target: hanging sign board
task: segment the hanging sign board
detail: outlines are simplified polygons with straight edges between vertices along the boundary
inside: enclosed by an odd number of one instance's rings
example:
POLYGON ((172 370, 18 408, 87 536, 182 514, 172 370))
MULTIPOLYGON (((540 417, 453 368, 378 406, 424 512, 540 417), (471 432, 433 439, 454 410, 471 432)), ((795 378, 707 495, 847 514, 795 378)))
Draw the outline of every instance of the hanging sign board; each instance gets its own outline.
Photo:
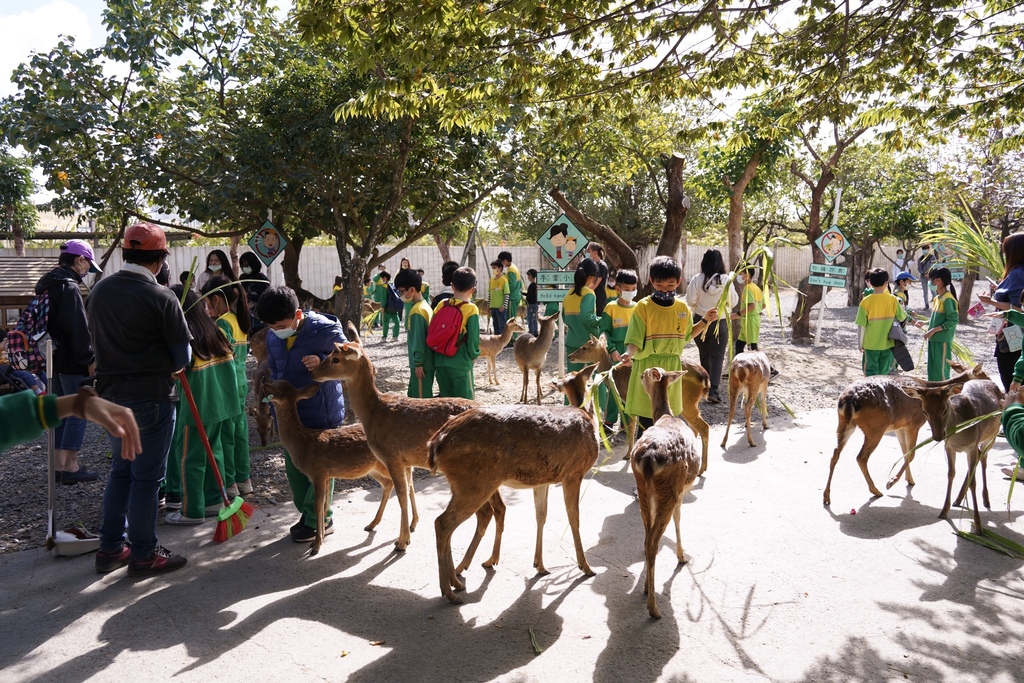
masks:
POLYGON ((568 288, 544 288, 538 287, 537 292, 538 303, 546 303, 559 302, 563 301, 569 290, 568 288))
POLYGON ((836 288, 846 288, 846 282, 845 278, 835 278, 816 275, 810 275, 807 282, 811 285, 815 285, 836 288))
POLYGON ((829 263, 831 263, 840 255, 851 247, 849 242, 837 225, 833 225, 830 229, 823 233, 819 238, 815 240, 815 244, 822 252, 829 263))
POLYGON ((537 274, 537 283, 539 286, 544 285, 570 285, 574 284, 574 279, 575 271, 540 270, 537 274))
POLYGON ((846 276, 848 272, 848 266, 840 266, 823 264, 811 263, 810 266, 810 274, 818 274, 838 276, 846 276))
POLYGON ((281 232, 268 220, 261 227, 247 242, 249 246, 266 267, 268 266, 280 256, 289 242, 285 235, 281 232))
POLYGON ((561 268, 567 267, 571 260, 582 252, 590 241, 566 215, 562 214, 555 222, 538 237, 537 243, 551 261, 561 268))

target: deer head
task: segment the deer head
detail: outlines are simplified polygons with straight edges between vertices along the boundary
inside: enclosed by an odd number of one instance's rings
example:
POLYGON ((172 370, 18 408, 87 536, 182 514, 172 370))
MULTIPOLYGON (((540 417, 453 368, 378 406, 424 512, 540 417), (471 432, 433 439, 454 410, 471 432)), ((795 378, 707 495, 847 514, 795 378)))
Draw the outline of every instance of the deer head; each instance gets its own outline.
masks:
POLYGON ((320 364, 312 373, 313 381, 320 382, 334 380, 342 380, 353 379, 364 362, 368 364, 362 345, 358 342, 335 343, 335 350, 323 360, 320 364))
POLYGON ((593 364, 574 372, 570 373, 560 380, 553 380, 552 384, 568 398, 570 405, 577 407, 582 407, 586 396, 586 388, 594 371, 597 367, 597 364, 593 364))
POLYGON ((600 337, 590 336, 590 339, 575 351, 569 355, 568 360, 572 362, 599 362, 604 359, 604 356, 607 350, 607 343, 604 333, 600 337))
POLYGON ((915 387, 907 386, 902 388, 905 393, 921 401, 932 433, 932 437, 935 442, 942 442, 946 436, 946 427, 951 408, 949 400, 952 396, 960 393, 964 385, 958 384, 939 387, 915 387))
POLYGON ((268 399, 276 405, 281 406, 285 405, 290 402, 308 399, 317 394, 320 388, 318 383, 313 383, 302 389, 296 389, 291 383, 286 380, 272 380, 268 378, 263 380, 262 385, 263 390, 268 399))

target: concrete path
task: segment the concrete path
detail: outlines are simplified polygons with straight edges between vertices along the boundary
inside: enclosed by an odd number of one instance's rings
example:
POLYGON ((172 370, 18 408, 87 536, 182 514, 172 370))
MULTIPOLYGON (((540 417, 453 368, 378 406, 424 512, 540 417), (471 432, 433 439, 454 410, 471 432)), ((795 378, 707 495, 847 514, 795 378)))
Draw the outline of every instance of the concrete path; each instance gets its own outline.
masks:
MULTIPOLYGON (((55 558, 40 550, 0 556, 0 681, 33 681, 511 681, 969 681, 1004 682, 1024 680, 1024 564, 953 536, 954 527, 969 529, 969 513, 955 508, 949 522, 936 518, 945 492, 945 459, 939 447, 920 453, 914 465, 916 487, 898 486, 873 501, 854 460, 861 438, 856 435, 837 467, 830 511, 820 503, 834 441, 835 413, 830 408, 775 422, 752 449, 734 427, 727 451, 718 447, 724 427, 712 427, 710 470, 682 507, 682 524, 688 565, 677 566, 670 534, 664 539, 655 576, 663 620, 649 619, 642 594, 642 531, 632 475, 618 453, 585 485, 581 504, 583 543, 597 576, 587 579, 576 568, 559 487, 552 490, 545 539, 545 560, 552 574, 538 578, 532 571, 534 524, 531 493, 505 490, 509 506, 501 564, 491 572, 474 565, 466 574, 465 606, 451 606, 439 594, 433 521, 448 501, 443 477, 419 484, 420 525, 406 554, 392 552, 399 516, 393 501, 376 533, 361 531, 373 514, 380 491, 353 491, 335 498, 336 530, 315 559, 285 537, 296 516, 289 505, 259 511, 247 531, 223 544, 212 544, 213 523, 197 528, 160 527, 161 542, 191 560, 180 573, 136 582, 120 571, 102 578, 93 572, 93 557, 55 558)), ((992 510, 982 513, 987 526, 1024 544, 1019 492, 1012 513, 1006 511, 1008 483, 997 471, 1012 458, 1001 439, 989 465, 992 510)), ((894 436, 888 436, 872 458, 872 475, 882 486, 899 454, 894 436)), ((472 535, 469 521, 455 535, 456 560, 472 535)), ((491 535, 487 535, 477 559, 487 557, 491 535)))

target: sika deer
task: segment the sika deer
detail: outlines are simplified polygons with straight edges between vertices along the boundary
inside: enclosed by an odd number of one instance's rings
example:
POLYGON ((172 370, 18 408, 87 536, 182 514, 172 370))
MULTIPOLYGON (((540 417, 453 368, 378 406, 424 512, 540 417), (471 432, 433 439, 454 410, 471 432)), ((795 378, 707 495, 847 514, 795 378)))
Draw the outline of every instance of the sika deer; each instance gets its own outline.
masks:
POLYGON ((676 553, 679 564, 687 562, 681 543, 680 522, 681 501, 696 479, 702 464, 697 454, 693 430, 681 419, 671 414, 667 393, 670 385, 685 375, 687 371, 667 372, 659 368, 649 368, 642 374, 642 383, 652 401, 654 425, 645 430, 637 442, 631 454, 631 466, 637 485, 637 492, 645 534, 644 542, 646 574, 645 592, 650 617, 661 618, 655 595, 654 574, 657 552, 670 517, 674 520, 676 536, 676 553))
POLYGON ((767 421, 767 390, 770 377, 770 362, 765 354, 758 351, 737 354, 733 359, 729 374, 729 414, 725 434, 721 446, 725 449, 729 431, 734 415, 737 401, 742 391, 744 398, 746 436, 749 446, 755 446, 751 433, 750 421, 754 401, 759 399, 759 408, 761 413, 763 430, 768 428, 767 421))
POLYGON ((519 403, 528 403, 528 379, 530 369, 534 370, 537 388, 537 405, 541 405, 541 393, 540 378, 548 351, 551 345, 558 318, 558 313, 547 316, 537 315, 540 326, 540 334, 536 337, 527 333, 517 339, 514 346, 515 359, 523 375, 523 387, 519 403))
POLYGON ((506 325, 501 335, 480 335, 480 357, 486 357, 488 369, 488 384, 500 385, 496 363, 496 356, 510 343, 513 333, 526 332, 526 328, 516 320, 512 319, 506 325))
MULTIPOLYGON (((1000 412, 1004 393, 990 380, 971 380, 962 385, 954 384, 942 387, 904 387, 904 391, 910 396, 920 399, 935 442, 944 442, 947 461, 947 489, 944 504, 939 517, 944 518, 948 515, 952 486, 955 473, 956 453, 961 452, 967 453, 968 469, 964 481, 954 505, 961 505, 969 485, 974 505, 974 524, 979 531, 982 527, 975 486, 975 473, 977 464, 980 460, 983 485, 983 502, 986 508, 990 508, 986 472, 988 452, 994 443, 1000 427, 1000 412), (997 413, 979 423, 955 433, 950 433, 957 424, 993 413, 997 413)), ((899 479, 899 472, 886 488, 899 479)), ((909 464, 910 455, 905 465, 909 464)))
MULTIPOLYGON (((877 497, 882 495, 873 482, 867 468, 868 459, 880 442, 885 433, 895 431, 902 453, 906 454, 916 444, 919 431, 926 421, 921 402, 904 392, 903 387, 910 386, 924 387, 966 383, 970 380, 985 376, 980 364, 969 371, 940 382, 928 382, 916 378, 879 376, 857 380, 843 390, 838 400, 837 446, 831 459, 829 475, 823 497, 823 505, 830 506, 830 488, 835 466, 843 449, 855 430, 859 428, 864 435, 864 443, 856 458, 872 495, 877 497)), ((914 455, 910 454, 906 459, 904 468, 907 484, 913 487, 914 481, 909 467, 914 455)), ((889 484, 890 488, 896 482, 895 478, 889 484)))
MULTIPOLYGON (((493 516, 496 523, 496 533, 491 557, 481 565, 486 568, 492 567, 498 563, 500 555, 500 547, 504 524, 505 505, 498 489, 491 497, 489 503, 477 510, 477 525, 474 536, 462 560, 455 571, 460 577, 469 566, 490 521, 493 516)), ((570 406, 581 408, 587 396, 587 385, 594 372, 594 367, 590 366, 569 374, 561 380, 553 380, 552 385, 559 391, 565 394, 570 406)), ((546 513, 547 493, 543 497, 543 505, 546 513)), ((539 510, 540 503, 535 495, 535 508, 539 510)))
MULTIPOLYGON (((464 584, 458 577, 452 557, 451 537, 456 528, 472 515, 477 512, 492 499, 501 485, 534 489, 537 529, 534 564, 539 574, 547 574, 542 558, 542 540, 547 508, 547 489, 550 484, 561 483, 579 568, 589 577, 594 574, 585 557, 579 531, 579 498, 582 479, 598 459, 596 414, 571 406, 489 406, 474 409, 452 418, 431 438, 429 462, 433 470, 443 472, 449 480, 452 496, 447 508, 435 521, 441 592, 453 603, 462 603, 453 590, 463 590, 464 584)), ((578 372, 577 377, 590 377, 594 365, 578 372)), ((501 537, 496 535, 494 563, 501 537)))
POLYGON ((315 381, 345 380, 352 409, 364 427, 369 447, 386 466, 396 488, 402 513, 401 532, 396 544, 396 550, 403 551, 411 541, 410 532, 416 528, 415 506, 413 510, 414 518, 410 526, 406 494, 411 484, 411 467, 428 468, 427 440, 451 417, 477 406, 476 401, 460 398, 414 399, 398 394, 380 392, 375 383, 375 370, 362 345, 355 327, 349 324, 349 335, 354 341, 336 345, 335 351, 325 358, 312 374, 315 381))
MULTIPOLYGON (((322 544, 325 532, 325 516, 330 504, 328 496, 330 478, 358 479, 369 475, 382 486, 382 498, 375 517, 364 529, 371 532, 380 521, 394 485, 384 464, 376 458, 368 445, 363 426, 358 424, 322 430, 308 429, 299 420, 296 404, 299 400, 309 399, 319 391, 320 385, 316 382, 299 391, 286 380, 265 380, 262 384, 263 391, 275 405, 283 445, 288 451, 294 465, 314 483, 317 532, 309 555, 316 555, 322 544)), ((413 500, 413 492, 410 485, 409 494, 413 500)))
MULTIPOLYGON (((682 368, 685 372, 682 376, 682 416, 700 437, 702 444, 702 460, 700 475, 706 471, 709 436, 709 425, 702 417, 699 406, 701 400, 707 397, 710 387, 710 377, 706 370, 698 364, 683 360, 682 368)), ((593 337, 568 357, 571 362, 599 363, 597 372, 605 372, 612 367, 613 362, 607 348, 603 334, 600 338, 593 337)), ((621 399, 625 403, 632 367, 618 366, 613 371, 612 377, 621 399)), ((629 416, 629 432, 627 453, 632 451, 636 429, 636 421, 634 416, 629 416)))

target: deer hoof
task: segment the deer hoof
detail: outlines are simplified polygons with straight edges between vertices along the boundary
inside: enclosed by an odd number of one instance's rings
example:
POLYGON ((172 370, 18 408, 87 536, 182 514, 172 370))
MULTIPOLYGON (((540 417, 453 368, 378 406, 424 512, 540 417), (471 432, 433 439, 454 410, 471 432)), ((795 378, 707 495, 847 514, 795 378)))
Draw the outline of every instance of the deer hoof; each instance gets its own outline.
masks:
POLYGON ((446 593, 445 596, 451 604, 460 604, 458 605, 464 604, 464 601, 459 597, 453 593, 446 593))
POLYGON ((649 609, 649 613, 652 619, 660 619, 661 617, 660 611, 655 607, 649 609))
POLYGON ((408 541, 404 543, 400 541, 395 541, 395 550, 398 552, 405 552, 408 545, 408 541))
POLYGON ((364 527, 364 531, 371 532, 375 531, 376 525, 376 523, 372 523, 364 527))

